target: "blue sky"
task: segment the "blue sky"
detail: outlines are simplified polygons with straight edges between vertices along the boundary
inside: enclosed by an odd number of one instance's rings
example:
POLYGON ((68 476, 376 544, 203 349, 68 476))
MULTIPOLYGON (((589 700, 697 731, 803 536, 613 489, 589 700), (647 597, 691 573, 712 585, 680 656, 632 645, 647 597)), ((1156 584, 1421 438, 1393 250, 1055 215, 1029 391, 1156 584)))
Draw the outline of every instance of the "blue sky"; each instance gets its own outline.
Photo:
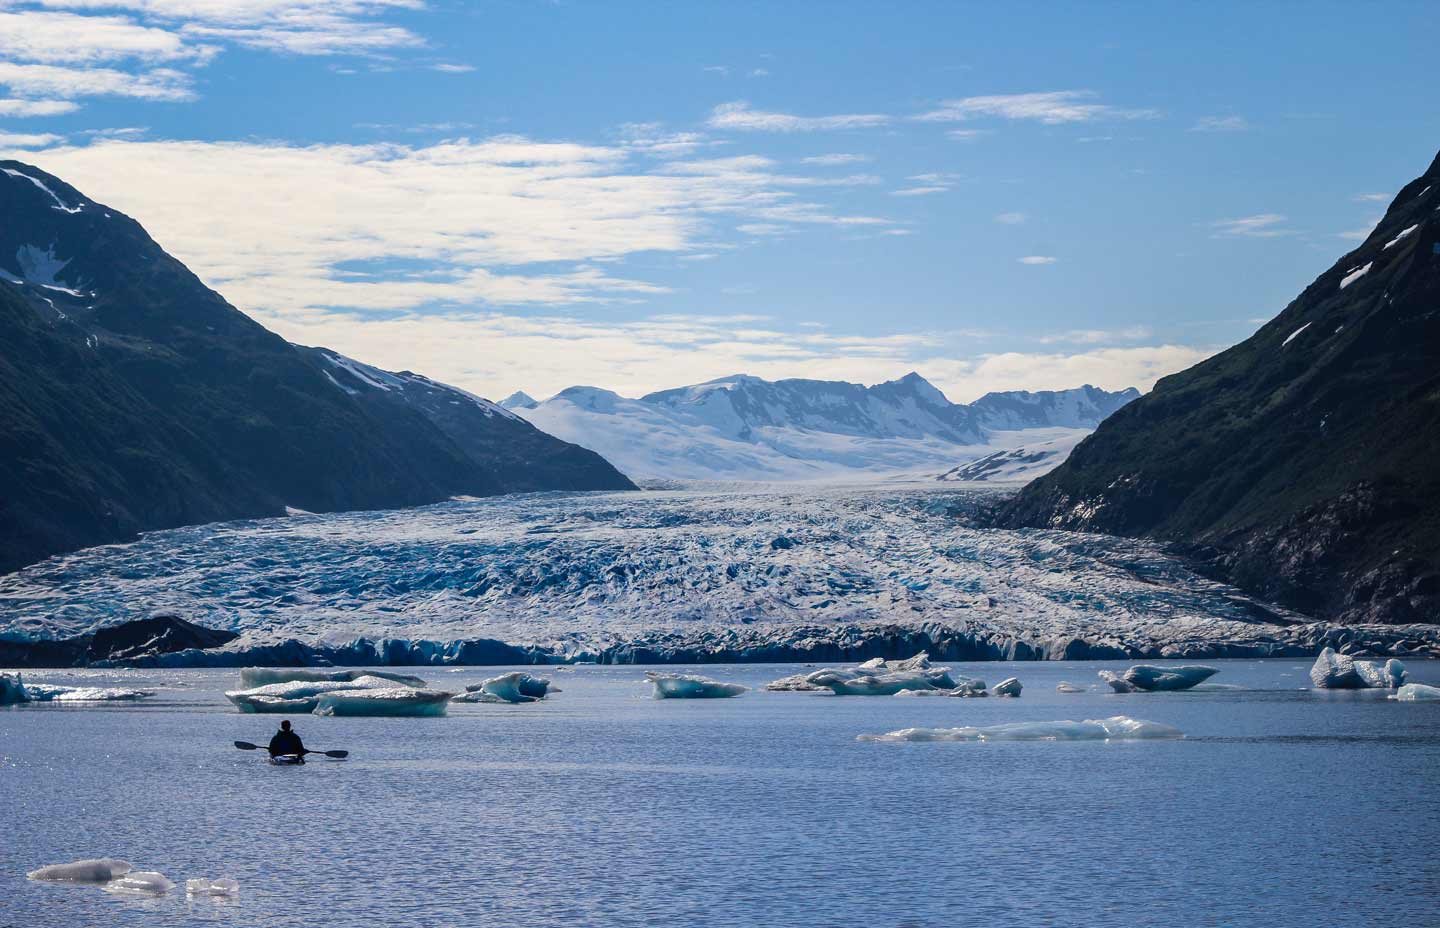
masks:
POLYGON ((1428 165, 1440 140, 1440 95, 1433 79, 1436 4, 1290 5, 720 3, 692 4, 271 0, 0 0, 0 150, 49 170, 131 216, 239 307, 296 342, 326 345, 383 367, 414 369, 494 397, 520 387, 540 397, 579 382, 632 394, 737 372, 879 381, 916 368, 961 402, 990 389, 1141 385, 1245 337, 1367 232, 1398 188, 1428 165))

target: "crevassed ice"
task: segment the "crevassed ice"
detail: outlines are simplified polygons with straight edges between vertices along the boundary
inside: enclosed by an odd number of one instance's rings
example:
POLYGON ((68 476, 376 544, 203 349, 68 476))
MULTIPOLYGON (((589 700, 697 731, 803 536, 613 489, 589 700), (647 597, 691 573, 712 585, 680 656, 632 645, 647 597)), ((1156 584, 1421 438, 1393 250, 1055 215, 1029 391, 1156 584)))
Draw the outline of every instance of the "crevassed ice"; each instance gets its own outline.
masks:
POLYGON ((1177 739, 1185 737, 1181 730, 1161 723, 1121 716, 1106 719, 1077 721, 1066 720, 1006 723, 987 727, 935 728, 909 728, 878 735, 859 735, 856 740, 876 742, 983 741, 1075 741, 1177 739))

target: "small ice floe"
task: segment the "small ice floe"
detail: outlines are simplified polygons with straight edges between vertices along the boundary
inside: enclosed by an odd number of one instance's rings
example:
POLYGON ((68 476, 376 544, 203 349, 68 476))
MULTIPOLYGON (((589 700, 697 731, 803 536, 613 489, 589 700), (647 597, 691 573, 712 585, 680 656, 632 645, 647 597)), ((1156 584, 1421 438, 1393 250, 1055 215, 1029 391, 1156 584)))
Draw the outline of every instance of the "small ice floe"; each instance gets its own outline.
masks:
POLYGON ((1219 672, 1217 668, 1200 665, 1180 665, 1172 667, 1162 667, 1151 665, 1134 665, 1122 674, 1104 670, 1097 674, 1118 693, 1130 693, 1140 691, 1176 691, 1190 689, 1219 672))
POLYGON ((27 873, 27 877, 32 880, 41 881, 83 883, 106 883, 124 876, 133 870, 133 865, 127 861, 111 858, 97 858, 44 866, 27 873))
POLYGON ((446 715, 447 705, 455 694, 450 692, 401 686, 386 688, 366 688, 331 691, 321 694, 313 711, 315 715, 345 717, 433 717, 446 715))
POLYGON ((1022 689, 1022 683, 1016 678, 1012 677, 1004 680, 995 686, 991 692, 994 696, 1007 697, 1020 697, 1022 689))
POLYGON ((1440 701, 1440 687, 1423 684, 1412 684, 1401 685, 1392 698, 1399 701, 1440 701))
POLYGON ((155 696, 155 691, 97 687, 79 687, 43 684, 39 683, 29 683, 24 686, 30 701, 41 702, 99 702, 135 700, 155 696))
POLYGON ((1367 274, 1373 265, 1373 262, 1369 262, 1361 266, 1350 270, 1342 279, 1339 285, 1339 289, 1343 290, 1356 281, 1367 274))
POLYGON ((716 681, 699 676, 668 673, 645 672, 645 677, 653 686, 653 696, 657 699, 680 698, 724 698, 738 696, 748 691, 748 687, 740 684, 716 681))
POLYGON ((1073 684, 1066 681, 1061 681, 1056 688, 1057 692, 1065 694, 1076 694, 1086 692, 1085 688, 1073 684))
POLYGON ((426 685, 426 681, 418 677, 391 672, 375 670, 322 670, 303 668, 262 668, 251 667, 240 669, 241 685, 246 688, 293 682, 353 682, 363 677, 371 677, 398 682, 407 686, 422 687, 426 685))
MULTIPOLYGON (((274 683, 225 693, 226 698, 243 712, 256 713, 312 713, 318 708, 320 697, 324 694, 347 691, 376 691, 396 688, 396 682, 388 678, 366 675, 349 680, 321 681, 294 681, 274 683)), ((399 689, 412 689, 406 686, 399 689)))
POLYGON ((175 883, 159 872, 131 870, 123 876, 103 884, 102 888, 108 892, 124 894, 153 895, 162 895, 174 888, 175 883))
POLYGON ((1402 686, 1406 680, 1407 673, 1402 661, 1391 659, 1382 664, 1377 661, 1357 661, 1347 655, 1341 654, 1327 646, 1320 653, 1310 671, 1310 678, 1316 687, 1331 689, 1356 689, 1373 688, 1388 689, 1402 686))
POLYGON ((467 686, 465 693, 455 697, 455 701, 464 702, 509 703, 516 704, 538 701, 553 693, 561 692, 558 687, 554 687, 548 679, 536 677, 522 671, 514 671, 485 680, 478 684, 467 686))
POLYGON ((987 727, 935 728, 909 728, 878 735, 859 735, 856 740, 876 742, 989 741, 1063 741, 1177 739, 1185 737, 1183 732, 1174 727, 1151 721, 1117 716, 1106 719, 1078 721, 1068 720, 1006 723, 987 727))
POLYGON ((186 893, 190 896, 203 896, 232 897, 238 895, 239 891, 238 881, 228 878, 213 880, 202 878, 186 880, 186 893))
POLYGON ((957 682, 950 676, 948 668, 932 667, 927 654, 923 652, 901 662, 876 658, 865 662, 854 668, 827 668, 774 681, 766 687, 775 691, 804 691, 828 689, 837 695, 893 695, 905 691, 949 690, 956 688, 957 682))

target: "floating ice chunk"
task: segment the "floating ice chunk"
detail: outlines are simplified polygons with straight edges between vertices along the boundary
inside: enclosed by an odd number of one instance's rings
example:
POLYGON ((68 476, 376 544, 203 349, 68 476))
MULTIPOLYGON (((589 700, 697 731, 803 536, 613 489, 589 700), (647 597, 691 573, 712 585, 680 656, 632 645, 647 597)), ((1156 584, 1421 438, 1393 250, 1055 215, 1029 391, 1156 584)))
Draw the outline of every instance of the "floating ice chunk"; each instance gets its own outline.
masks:
POLYGON ((523 703, 538 701, 550 694, 560 692, 559 687, 554 687, 548 679, 535 677, 526 672, 516 671, 494 677, 466 687, 466 693, 455 698, 459 702, 490 702, 523 703))
POLYGON ((186 880, 186 895, 213 896, 236 896, 239 892, 239 886, 238 881, 228 878, 213 880, 201 878, 186 880))
POLYGON ((804 672, 779 679, 766 684, 766 690, 774 692, 806 692, 823 690, 822 687, 809 682, 810 672, 804 672))
POLYGON ((244 712, 257 713, 308 713, 316 711, 322 694, 345 691, 384 690, 397 687, 392 679, 373 676, 362 676, 348 681, 295 681, 275 683, 244 690, 226 692, 225 697, 244 712))
POLYGON ((104 884, 103 888, 108 892, 129 894, 162 895, 174 888, 175 884, 161 873, 153 871, 140 871, 132 870, 122 876, 104 884))
POLYGON ((668 673, 645 672, 645 678, 653 684, 653 694, 655 699, 678 698, 722 698, 738 696, 748 691, 748 687, 740 684, 715 681, 699 676, 668 673))
POLYGON ((380 670, 321 670, 301 668, 251 668, 241 668, 240 672, 242 687, 249 688, 292 682, 352 682, 364 677, 372 677, 401 683, 408 686, 425 687, 426 681, 418 677, 380 670))
POLYGON ((1023 686, 1017 678, 1012 677, 1004 680, 995 686, 992 692, 994 696, 1011 697, 1020 697, 1023 686))
POLYGON ((1413 683, 1400 686, 1393 698, 1400 701, 1440 701, 1440 687, 1413 683))
POLYGON ((1407 673, 1402 662, 1396 659, 1390 659, 1382 665, 1377 661, 1353 661, 1353 668, 1365 686, 1371 688, 1390 689, 1399 687, 1405 683, 1407 673))
POLYGON ((988 727, 934 728, 909 728, 878 735, 860 735, 856 740, 877 742, 980 741, 1062 741, 1176 739, 1185 737, 1179 729, 1160 723, 1121 716, 1077 722, 1068 720, 1007 723, 988 727))
POLYGON ((21 674, 0 673, 0 705, 11 705, 29 701, 29 695, 21 674))
POLYGON ((417 717, 444 716, 449 702, 455 693, 409 687, 393 687, 385 689, 367 688, 330 691, 319 695, 313 714, 324 716, 394 716, 417 717))
POLYGON ((944 671, 914 671, 876 674, 845 670, 822 670, 810 675, 808 682, 829 689, 837 695, 893 695, 904 690, 954 689, 955 683, 944 671))
POLYGON ((1320 653, 1310 671, 1310 678, 1316 687, 1337 689, 1388 688, 1398 687, 1405 683, 1407 673, 1402 662, 1393 658, 1382 665, 1378 662, 1353 660, 1350 656, 1338 653, 1332 647, 1325 647, 1320 653))
POLYGON ((1117 692, 1126 693, 1141 691, 1176 691, 1192 688, 1220 671, 1216 668, 1200 665, 1180 665, 1172 667, 1160 667, 1152 665, 1134 665, 1122 674, 1101 670, 1097 674, 1117 692))
POLYGON ((125 875, 133 870, 133 865, 127 861, 111 858, 97 858, 44 866, 26 874, 30 880, 84 883, 106 883, 125 875))
POLYGON ((1061 681, 1056 688, 1057 692, 1067 694, 1076 694, 1086 692, 1085 688, 1077 686, 1065 681, 1061 681))
POLYGON ((77 687, 36 683, 25 684, 26 692, 30 700, 38 702, 97 702, 134 700, 154 696, 155 691, 96 687, 77 687))

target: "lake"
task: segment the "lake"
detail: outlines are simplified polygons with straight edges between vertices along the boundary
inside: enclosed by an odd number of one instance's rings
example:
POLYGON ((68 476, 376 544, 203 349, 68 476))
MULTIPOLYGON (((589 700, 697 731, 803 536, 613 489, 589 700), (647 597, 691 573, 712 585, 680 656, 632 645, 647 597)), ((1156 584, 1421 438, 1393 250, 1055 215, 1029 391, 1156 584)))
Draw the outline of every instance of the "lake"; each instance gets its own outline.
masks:
MULTIPOLYGON (((1099 686, 1095 671, 1125 663, 950 664, 992 684, 1014 674, 1026 685, 1021 699, 861 697, 763 692, 763 683, 805 669, 798 665, 707 666, 699 673, 757 688, 734 700, 653 700, 637 666, 541 668, 564 692, 533 705, 456 705, 440 719, 294 718, 309 748, 351 750, 351 759, 275 768, 231 741, 265 742, 280 717, 239 714, 220 694, 239 685, 236 671, 31 671, 31 681, 156 687, 160 694, 142 703, 69 708, 53 704, 0 710, 0 926, 371 924, 393 926, 1100 925, 1436 925, 1440 876, 1440 704, 1390 702, 1383 692, 1310 691, 1307 660, 1212 661, 1222 672, 1190 693, 1116 695, 1099 686), (1092 719, 1124 714, 1180 727, 1184 741, 861 743, 855 737, 911 726, 987 725, 1020 720, 1092 719), (95 855, 120 857, 173 878, 181 890, 158 898, 120 897, 95 888, 26 881, 28 869, 95 855), (183 880, 199 876, 240 880, 238 900, 185 899, 183 880), (1056 693, 1060 680, 1091 688, 1079 695, 1056 693)), ((416 668, 436 688, 456 690, 502 671, 496 668, 416 668)), ((1409 662, 1412 682, 1440 683, 1440 662, 1409 662)))

